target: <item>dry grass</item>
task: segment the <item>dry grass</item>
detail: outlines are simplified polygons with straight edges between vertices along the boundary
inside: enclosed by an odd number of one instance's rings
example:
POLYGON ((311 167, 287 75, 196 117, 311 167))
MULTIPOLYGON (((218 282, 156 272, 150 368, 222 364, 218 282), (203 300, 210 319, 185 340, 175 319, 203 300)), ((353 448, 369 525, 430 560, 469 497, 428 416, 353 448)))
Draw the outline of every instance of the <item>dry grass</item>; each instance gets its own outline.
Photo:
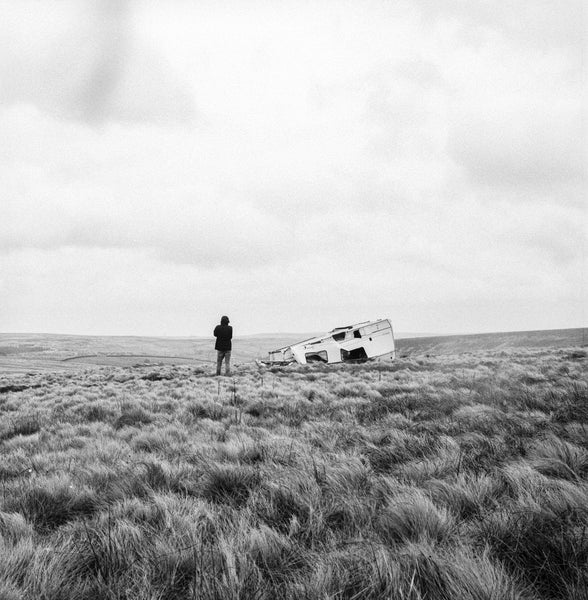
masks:
POLYGON ((0 376, 0 600, 182 599, 445 600, 541 600, 584 597, 588 584, 588 361, 584 349, 518 349, 436 357, 414 356, 388 364, 259 370, 241 365, 234 379, 215 378, 198 366, 105 367, 89 371, 0 376))

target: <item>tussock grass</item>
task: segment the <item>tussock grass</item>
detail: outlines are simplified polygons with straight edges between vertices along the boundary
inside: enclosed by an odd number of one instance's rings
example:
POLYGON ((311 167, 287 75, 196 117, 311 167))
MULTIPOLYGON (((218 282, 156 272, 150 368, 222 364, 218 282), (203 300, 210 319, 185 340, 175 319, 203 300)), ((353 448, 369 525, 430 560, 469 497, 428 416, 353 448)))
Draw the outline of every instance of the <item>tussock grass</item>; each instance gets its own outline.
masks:
POLYGON ((499 429, 498 435, 486 435, 476 432, 470 432, 459 435, 458 440, 460 446, 459 459, 459 471, 473 472, 477 474, 490 472, 497 467, 503 464, 511 458, 512 454, 499 429))
POLYGON ((409 596, 398 596, 399 565, 395 562, 387 549, 379 545, 371 544, 357 544, 345 549, 332 552, 326 555, 316 566, 311 589, 317 593, 307 597, 345 599, 350 600, 356 598, 375 600, 379 598, 396 598, 409 596))
POLYGON ((366 446, 363 451, 375 472, 393 472, 397 466, 415 460, 420 461, 439 452, 443 444, 439 436, 425 433, 419 434, 412 434, 407 432, 390 430, 385 433, 379 431, 373 439, 374 443, 366 446))
POLYGON ((93 422, 98 421, 109 422, 114 421, 116 414, 114 408, 106 406, 98 402, 94 402, 78 407, 79 417, 82 422, 93 422))
POLYGON ((450 437, 444 436, 437 441, 437 452, 435 455, 422 459, 413 460, 399 467, 396 471, 396 475, 405 481, 417 484, 423 483, 432 478, 441 479, 448 477, 459 471, 461 465, 460 463, 462 455, 457 442, 450 437))
POLYGON ((26 581, 30 574, 30 570, 34 570, 36 549, 32 538, 28 536, 15 542, 0 537, 0 588, 6 593, 12 595, 19 594, 25 598, 26 581))
POLYGON ((259 528, 251 530, 248 536, 247 554, 259 570, 264 579, 278 584, 288 581, 299 570, 308 568, 311 563, 312 556, 294 540, 287 536, 278 532, 271 528, 261 524, 259 528))
POLYGON ((214 502, 227 503, 238 507, 245 503, 254 489, 258 487, 261 481, 261 477, 258 471, 247 466, 231 465, 212 465, 205 472, 202 480, 200 484, 203 497, 214 502))
POLYGON ((588 383, 585 381, 576 381, 567 386, 564 390, 562 401, 555 406, 554 420, 563 423, 573 420, 584 424, 588 422, 588 383))
POLYGON ((122 465, 117 469, 106 465, 92 465, 85 468, 81 473, 82 478, 87 482, 88 486, 94 490, 104 502, 108 504, 127 498, 145 498, 151 496, 153 491, 138 464, 132 466, 122 465))
POLYGON ((189 420, 195 420, 202 419, 221 420, 225 415, 225 408, 220 402, 212 401, 204 401, 200 402, 196 401, 197 402, 190 402, 186 408, 186 414, 189 420))
POLYGON ((24 538, 30 538, 33 533, 33 529, 29 521, 28 522, 20 512, 0 512, 0 535, 5 543, 14 543, 24 538))
POLYGON ((140 433, 134 437, 131 444, 137 452, 159 453, 168 456, 173 456, 177 454, 181 454, 186 444, 188 437, 187 433, 183 430, 178 429, 176 426, 166 426, 166 427, 154 429, 148 429, 140 433))
POLYGON ((309 482, 303 482, 291 480, 289 485, 270 483, 262 487, 253 499, 251 509, 256 516, 267 525, 282 533, 291 535, 298 538, 312 538, 314 533, 313 528, 315 524, 313 518, 315 512, 313 504, 318 503, 317 498, 319 494, 318 489, 309 482))
POLYGON ((432 598, 443 600, 532 600, 536 597, 509 574, 501 564, 492 561, 486 550, 477 555, 468 547, 461 545, 448 551, 433 547, 425 543, 409 544, 400 556, 401 569, 398 584, 400 594, 391 597, 404 598, 432 598))
POLYGON ((41 431, 42 427, 41 421, 37 415, 25 415, 13 420, 3 427, 0 431, 0 441, 7 440, 19 436, 28 436, 41 431))
POLYGON ((443 506, 453 515, 461 520, 470 519, 479 515, 483 508, 484 499, 480 493, 480 488, 484 487, 484 483, 480 484, 479 480, 475 482, 469 481, 462 474, 449 481, 436 479, 431 479, 424 483, 423 487, 426 491, 429 498, 438 506, 443 506))
POLYGON ((242 464, 258 464, 268 460, 268 446, 257 442, 248 436, 240 436, 240 440, 233 440, 223 444, 219 444, 216 450, 217 460, 225 462, 232 462, 242 464))
POLYGON ((534 445, 529 455, 532 464, 536 470, 545 475, 566 479, 579 480, 588 478, 588 450, 584 449, 552 435, 546 439, 538 440, 534 445))
POLYGON ((90 491, 76 490, 73 486, 59 480, 55 481, 50 480, 41 484, 30 487, 17 494, 3 501, 4 510, 20 513, 31 523, 38 532, 45 533, 54 529, 74 519, 91 515, 98 510, 100 503, 96 495, 90 491))
POLYGON ((143 408, 136 406, 138 407, 126 407, 120 416, 115 421, 114 426, 117 430, 123 427, 128 427, 139 426, 153 422, 153 417, 146 412, 143 408))
POLYGON ((413 356, 390 364, 296 367, 262 370, 241 366, 237 377, 222 380, 186 366, 113 367, 65 374, 40 373, 3 379, 0 412, 0 596, 22 600, 158 599, 181 600, 257 599, 534 600, 581 597, 588 578, 588 434, 586 419, 588 358, 584 350, 522 349, 451 356, 413 356))
POLYGON ((577 586, 586 580, 586 566, 588 559, 588 511, 584 509, 577 513, 570 512, 563 517, 551 511, 524 503, 520 503, 510 506, 510 510, 496 513, 480 524, 481 537, 489 544, 492 554, 516 575, 522 577, 546 598, 565 598, 566 586, 577 586))
POLYGON ((390 500, 378 516, 377 528, 382 539, 388 543, 394 543, 414 541, 420 541, 441 542, 449 537, 453 528, 454 520, 446 509, 437 507, 422 491, 415 490, 409 493, 404 493, 390 500))

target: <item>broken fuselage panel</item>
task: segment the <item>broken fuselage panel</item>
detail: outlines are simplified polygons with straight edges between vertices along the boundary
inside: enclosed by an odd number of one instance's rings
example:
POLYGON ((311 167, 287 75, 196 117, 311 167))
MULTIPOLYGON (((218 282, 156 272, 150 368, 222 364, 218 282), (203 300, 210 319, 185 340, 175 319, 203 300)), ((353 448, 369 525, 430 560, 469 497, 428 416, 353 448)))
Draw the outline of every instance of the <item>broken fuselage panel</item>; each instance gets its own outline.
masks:
POLYGON ((374 321, 368 321, 348 326, 336 328, 323 336, 308 339, 298 343, 269 352, 268 360, 258 362, 267 365, 274 365, 294 363, 304 364, 318 363, 362 362, 377 358, 394 360, 395 356, 395 346, 392 326, 388 318, 374 321))

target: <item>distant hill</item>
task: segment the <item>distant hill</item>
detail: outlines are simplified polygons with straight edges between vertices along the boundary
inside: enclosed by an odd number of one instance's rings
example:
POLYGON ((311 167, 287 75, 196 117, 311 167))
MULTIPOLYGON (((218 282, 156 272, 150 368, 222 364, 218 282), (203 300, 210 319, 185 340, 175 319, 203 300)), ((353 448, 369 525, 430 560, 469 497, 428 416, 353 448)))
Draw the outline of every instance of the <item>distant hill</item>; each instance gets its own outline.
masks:
POLYGON ((579 347, 588 345, 588 328, 583 328, 570 329, 506 332, 458 335, 423 337, 407 339, 397 339, 397 350, 399 355, 420 354, 453 354, 486 350, 492 350, 527 347, 532 348, 546 347, 550 348, 567 347, 579 347))

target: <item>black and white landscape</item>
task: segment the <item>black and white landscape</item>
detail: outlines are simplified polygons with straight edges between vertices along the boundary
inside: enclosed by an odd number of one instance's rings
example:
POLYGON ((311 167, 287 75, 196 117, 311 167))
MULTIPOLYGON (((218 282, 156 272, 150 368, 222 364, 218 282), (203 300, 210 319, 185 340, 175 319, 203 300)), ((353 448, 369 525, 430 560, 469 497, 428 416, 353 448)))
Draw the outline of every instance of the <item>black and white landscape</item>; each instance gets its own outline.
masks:
POLYGON ((587 8, 582 0, 0 0, 0 600, 588 600, 588 376, 586 41, 587 8), (233 326, 231 376, 215 376, 217 353, 212 332, 223 316, 221 352, 225 353, 233 326))

